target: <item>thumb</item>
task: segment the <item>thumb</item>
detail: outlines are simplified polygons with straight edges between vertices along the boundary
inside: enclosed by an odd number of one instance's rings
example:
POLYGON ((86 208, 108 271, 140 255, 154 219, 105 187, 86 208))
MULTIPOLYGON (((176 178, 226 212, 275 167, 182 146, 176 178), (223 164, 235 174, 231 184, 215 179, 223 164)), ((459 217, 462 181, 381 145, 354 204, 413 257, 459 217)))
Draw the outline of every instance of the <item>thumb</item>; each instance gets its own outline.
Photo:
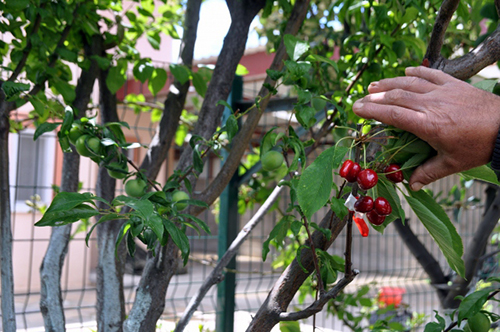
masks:
POLYGON ((423 186, 433 182, 446 176, 453 174, 453 170, 443 156, 438 155, 433 157, 417 168, 413 173, 410 179, 410 186, 413 191, 419 191, 423 186))

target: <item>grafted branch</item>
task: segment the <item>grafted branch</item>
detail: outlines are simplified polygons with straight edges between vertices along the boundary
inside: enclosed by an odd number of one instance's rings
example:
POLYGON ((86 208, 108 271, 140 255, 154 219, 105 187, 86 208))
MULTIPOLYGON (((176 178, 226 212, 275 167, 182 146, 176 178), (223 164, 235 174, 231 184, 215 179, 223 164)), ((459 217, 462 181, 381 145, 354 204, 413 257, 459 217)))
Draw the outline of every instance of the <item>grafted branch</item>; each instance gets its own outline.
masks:
POLYGON ((319 299, 313 302, 310 306, 303 310, 296 312, 286 313, 282 313, 278 316, 280 321, 295 321, 307 318, 321 311, 328 301, 335 298, 347 285, 353 281, 355 277, 359 274, 359 270, 353 270, 351 274, 344 277, 327 292, 320 295, 319 299))

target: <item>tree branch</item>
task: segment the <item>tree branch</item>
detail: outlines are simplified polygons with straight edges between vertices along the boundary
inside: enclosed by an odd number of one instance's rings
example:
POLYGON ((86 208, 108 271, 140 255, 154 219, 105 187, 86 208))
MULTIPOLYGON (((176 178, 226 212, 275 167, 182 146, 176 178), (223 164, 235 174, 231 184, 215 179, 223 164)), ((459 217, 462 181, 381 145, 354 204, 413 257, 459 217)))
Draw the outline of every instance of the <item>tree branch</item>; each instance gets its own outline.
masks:
MULTIPOLYGON (((23 69, 27 61, 29 55, 31 51, 33 44, 32 46, 31 38, 27 38, 27 42, 25 47, 23 51, 23 55, 20 61, 19 62, 11 75, 8 80, 12 82, 15 81, 23 69)), ((42 20, 41 15, 38 13, 35 20, 32 31, 28 34, 31 36, 37 34, 41 24, 42 20)), ((39 7, 44 8, 45 7, 45 3, 39 7)))
POLYGON ((444 0, 439 11, 431 34, 431 38, 424 58, 428 59, 430 63, 430 66, 434 68, 434 64, 441 58, 441 51, 444 40, 445 34, 450 21, 454 13, 457 9, 460 1, 458 0, 444 0))
POLYGON ((489 36, 479 45, 468 53, 458 58, 450 60, 442 58, 431 67, 434 68, 439 69, 459 79, 465 80, 473 76, 486 67, 500 60, 500 24, 493 33, 489 36))
MULTIPOLYGON (((255 16, 265 4, 264 0, 237 0, 228 2, 232 19, 231 25, 227 34, 221 51, 218 57, 214 71, 205 96, 193 134, 200 136, 208 140, 212 137, 216 129, 220 122, 224 106, 216 104, 220 100, 227 100, 232 84, 237 66, 242 56, 243 56, 250 25, 255 16)), ((192 163, 192 149, 188 145, 184 150, 180 158, 177 169, 180 170, 186 170, 192 163)), ((219 174, 224 172, 226 180, 214 199, 220 194, 234 172, 226 173, 228 166, 224 166, 219 174)), ((191 174, 188 178, 194 188, 197 180, 195 175, 191 174)), ((235 157, 229 155, 227 165, 235 157)), ((233 140, 233 150, 237 148, 233 140)), ((192 213, 191 208, 187 213, 192 213)), ((200 199, 198 196, 194 199, 200 199)), ((207 199, 205 202, 210 203, 207 199)))
POLYGON ((321 311, 328 301, 335 298, 348 284, 350 284, 359 273, 359 270, 353 270, 351 274, 347 275, 343 278, 333 287, 327 292, 321 295, 319 299, 312 303, 310 306, 303 310, 297 312, 285 313, 280 313, 279 318, 280 321, 295 321, 307 318, 321 311))
MULTIPOLYGON (((232 147, 226 161, 214 180, 210 184, 201 194, 195 196, 194 198, 205 202, 210 205, 223 191, 232 175, 236 170, 243 155, 265 109, 266 109, 270 99, 269 90, 263 86, 260 90, 258 96, 262 98, 260 102, 260 109, 255 109, 249 113, 247 119, 241 128, 239 132, 234 138, 232 142, 232 147)), ((289 34, 296 35, 301 26, 306 15, 310 0, 297 0, 295 4, 283 34, 289 34)), ((270 69, 278 71, 282 70, 284 64, 284 60, 287 58, 286 49, 282 40, 277 50, 270 69)), ((200 214, 203 208, 193 206, 189 208, 189 213, 194 214, 200 214)), ((269 84, 274 87, 276 83, 267 76, 265 80, 264 84, 269 84)))
POLYGON ((496 196, 490 207, 488 209, 484 216, 468 246, 468 250, 465 254, 464 258, 465 268, 465 279, 457 275, 453 280, 453 284, 443 303, 443 308, 455 308, 459 306, 460 301, 456 300, 456 296, 460 295, 465 296, 468 290, 469 285, 473 278, 479 267, 479 258, 483 253, 489 237, 496 226, 500 217, 500 188, 496 188, 496 196))
MULTIPOLYGON (((190 84, 188 81, 182 84, 177 80, 173 80, 176 92, 170 91, 165 101, 162 117, 158 126, 147 153, 139 169, 146 169, 146 176, 151 179, 156 179, 162 164, 166 157, 170 148, 178 126, 180 117, 182 113, 190 84)), ((199 13, 201 4, 201 0, 189 0, 187 3, 184 31, 181 48, 181 57, 182 63, 190 68, 192 67, 194 50, 199 19, 199 13)))
MULTIPOLYGON (((401 219, 397 218, 392 224, 395 226, 396 230, 403 241, 410 251, 420 264, 431 280, 431 285, 444 285, 448 282, 448 278, 444 274, 439 263, 421 242, 409 226, 409 220, 406 220, 406 224, 404 225, 401 219)), ((448 292, 444 289, 436 288, 439 298, 442 304, 448 292)))
MULTIPOLYGON (((246 332, 269 332, 280 320, 280 314, 286 311, 295 294, 303 283, 314 270, 311 253, 310 249, 302 249, 301 252, 284 271, 271 290, 268 296, 256 314, 246 332), (297 257, 300 257, 302 263, 298 264, 297 257), (307 269, 307 274, 303 269, 307 269)), ((315 247, 324 250, 331 246, 346 224, 347 217, 341 220, 330 210, 323 218, 319 224, 320 228, 330 229, 332 235, 328 240, 320 231, 315 231, 312 236, 315 247)))
POLYGON ((180 332, 184 330, 195 311, 212 286, 223 280, 223 270, 237 253, 240 247, 253 230, 260 222, 271 207, 283 189, 283 186, 276 186, 273 191, 252 218, 247 223, 239 233, 228 249, 220 259, 216 266, 205 280, 197 292, 191 299, 182 316, 178 322, 174 332, 180 332))

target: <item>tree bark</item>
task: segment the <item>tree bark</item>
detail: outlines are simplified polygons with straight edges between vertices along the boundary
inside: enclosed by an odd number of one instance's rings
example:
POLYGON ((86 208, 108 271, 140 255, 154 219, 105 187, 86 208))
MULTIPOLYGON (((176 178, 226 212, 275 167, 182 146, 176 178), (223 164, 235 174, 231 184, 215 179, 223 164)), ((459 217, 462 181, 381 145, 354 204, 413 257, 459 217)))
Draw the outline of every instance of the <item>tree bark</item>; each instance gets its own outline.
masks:
MULTIPOLYGON (((64 225, 66 226, 53 227, 49 244, 40 268, 41 286, 41 291, 40 306, 44 321, 45 329, 48 331, 60 332, 65 330, 65 322, 60 283, 62 268, 67 251, 68 244, 70 237, 71 225, 64 225)), ((87 108, 90 100, 90 96, 99 70, 97 63, 92 61, 88 71, 83 71, 78 81, 75 92, 76 96, 72 106, 79 111, 80 117, 87 108)), ((79 155, 74 151, 71 153, 64 153, 63 162, 63 169, 61 185, 61 191, 74 192, 78 191, 79 173, 79 155)), ((92 39, 92 45, 85 45, 85 54, 89 57, 94 54, 100 54, 100 41, 97 36, 92 39)))
POLYGON ((16 324, 14 300, 14 286, 12 256, 12 237, 10 199, 9 164, 9 131, 10 127, 9 120, 9 113, 7 109, 7 102, 5 102, 5 96, 0 89, 0 227, 1 285, 2 292, 1 297, 2 323, 3 331, 8 332, 12 332, 16 331, 16 324))
MULTIPOLYGON (((314 270, 314 266, 311 249, 303 249, 300 256, 301 264, 307 271, 305 274, 296 257, 292 262, 285 270, 274 285, 265 301, 257 312, 247 330, 247 332, 269 332, 280 320, 280 314, 284 313, 298 290, 303 283, 314 270)), ((342 220, 336 217, 332 211, 329 211, 321 221, 318 227, 330 229, 332 233, 331 239, 326 239, 322 233, 318 231, 313 232, 312 239, 315 247, 323 250, 327 250, 335 240, 345 226, 347 221, 347 217, 342 220)))
MULTIPOLYGON (((159 172, 161 166, 167 155, 178 127, 180 117, 182 113, 190 84, 189 80, 183 84, 174 79, 174 91, 170 91, 165 102, 163 114, 152 141, 149 146, 148 152, 141 165, 140 168, 146 170, 146 176, 151 179, 155 179, 159 172)), ((199 13, 201 5, 201 0, 189 0, 187 3, 184 31, 181 53, 181 58, 182 64, 190 68, 192 67, 193 57, 199 18, 199 13)))
MULTIPOLYGON (((215 131, 220 124, 222 113, 224 109, 224 105, 216 105, 219 100, 227 100, 229 95, 237 66, 244 53, 246 42, 248 35, 250 24, 257 13, 263 8, 265 1, 261 0, 228 0, 227 2, 231 15, 232 22, 228 32, 224 40, 223 46, 217 60, 215 68, 205 96, 193 134, 200 136, 208 140, 212 137, 215 131)), ((179 161, 177 170, 185 170, 191 165, 193 160, 191 147, 188 145, 184 150, 179 161)), ((188 178, 194 189, 197 179, 196 174, 191 174, 188 178)), ((228 174, 228 181, 232 174, 228 174)))
MULTIPOLYGON (((96 226, 97 237, 98 259, 98 264, 96 270, 97 282, 96 286, 97 290, 97 318, 98 330, 104 332, 119 332, 123 331, 122 326, 125 316, 125 302, 123 288, 123 272, 126 253, 125 247, 121 245, 118 251, 118 258, 115 254, 115 244, 118 233, 124 221, 120 220, 116 220, 111 222, 105 222, 96 226)), ((101 117, 101 124, 112 122, 118 122, 119 118, 117 112, 117 102, 116 95, 111 93, 106 84, 106 79, 108 75, 108 70, 104 71, 100 71, 99 78, 100 105, 101 117)), ((115 195, 116 180, 108 175, 106 167, 99 167, 98 176, 96 186, 96 195, 101 197, 110 202, 114 199, 115 195)), ((97 206, 100 208, 107 208, 104 203, 98 201, 97 206)))

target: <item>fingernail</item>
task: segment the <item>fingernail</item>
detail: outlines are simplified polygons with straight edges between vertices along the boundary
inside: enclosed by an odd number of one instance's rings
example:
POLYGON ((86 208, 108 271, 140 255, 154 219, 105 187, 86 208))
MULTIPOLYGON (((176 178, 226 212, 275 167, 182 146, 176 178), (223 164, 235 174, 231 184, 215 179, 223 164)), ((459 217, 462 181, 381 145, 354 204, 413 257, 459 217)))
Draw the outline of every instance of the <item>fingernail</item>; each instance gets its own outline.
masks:
POLYGON ((362 102, 359 100, 357 100, 353 105, 353 110, 357 110, 361 109, 364 106, 363 102, 362 102))
POLYGON ((377 86, 378 84, 378 82, 372 82, 369 84, 369 88, 373 88, 377 86))
POLYGON ((422 183, 418 182, 415 182, 410 186, 413 191, 419 191, 424 185, 422 183))

